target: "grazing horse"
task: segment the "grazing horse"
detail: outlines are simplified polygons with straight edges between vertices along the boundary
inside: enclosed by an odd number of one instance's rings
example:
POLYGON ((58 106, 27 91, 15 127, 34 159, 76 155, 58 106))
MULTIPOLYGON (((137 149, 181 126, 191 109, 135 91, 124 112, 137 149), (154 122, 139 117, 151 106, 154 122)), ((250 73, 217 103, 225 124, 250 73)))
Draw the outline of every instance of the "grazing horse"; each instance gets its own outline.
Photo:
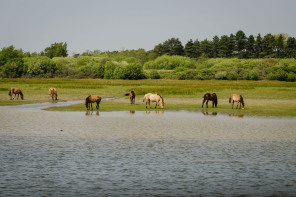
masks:
POLYGON ((209 100, 213 102, 212 103, 213 107, 217 107, 218 101, 218 99, 216 93, 211 93, 213 94, 209 93, 207 93, 203 96, 204 100, 203 98, 202 109, 205 102, 206 100, 206 105, 208 109, 208 102, 209 100))
POLYGON ((124 95, 126 96, 129 96, 130 100, 130 104, 135 104, 135 96, 136 96, 133 90, 128 93, 124 95))
POLYGON ((234 102, 237 102, 237 107, 236 107, 237 109, 239 104, 240 104, 240 108, 244 109, 244 101, 242 96, 237 94, 232 94, 229 99, 229 103, 232 103, 232 110, 233 108, 234 102))
POLYGON ((56 88, 49 88, 49 93, 48 91, 49 96, 49 100, 51 96, 52 98, 52 100, 57 100, 57 95, 58 97, 57 90, 56 88))
POLYGON ((156 102, 155 108, 157 108, 158 105, 159 107, 159 102, 161 102, 161 107, 163 110, 164 106, 164 100, 159 94, 155 94, 149 93, 147 95, 146 93, 143 99, 143 102, 147 101, 146 102, 146 107, 147 109, 147 104, 148 102, 151 109, 150 102, 150 101, 152 102, 156 102))
POLYGON ((9 93, 8 94, 11 98, 11 100, 15 98, 15 97, 17 93, 17 100, 19 97, 20 94, 22 101, 24 98, 24 96, 21 90, 18 88, 11 87, 9 90, 9 93), (14 94, 14 96, 12 99, 12 95, 14 94))
POLYGON ((97 104, 96 108, 97 110, 99 109, 99 105, 101 101, 102 98, 100 96, 96 95, 91 95, 87 97, 85 101, 85 105, 88 111, 89 109, 90 111, 90 105, 93 111, 92 103, 96 102, 97 104))

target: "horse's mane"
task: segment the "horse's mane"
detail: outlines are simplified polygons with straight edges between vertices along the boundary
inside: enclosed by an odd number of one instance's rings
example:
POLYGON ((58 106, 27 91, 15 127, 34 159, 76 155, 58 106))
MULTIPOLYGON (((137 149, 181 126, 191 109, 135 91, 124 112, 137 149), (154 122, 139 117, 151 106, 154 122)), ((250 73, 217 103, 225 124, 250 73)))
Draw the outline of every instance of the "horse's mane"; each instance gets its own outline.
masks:
POLYGON ((162 96, 158 94, 157 94, 162 100, 163 104, 164 102, 164 100, 162 96))
POLYGON ((242 104, 244 105, 244 101, 242 95, 240 95, 242 104))

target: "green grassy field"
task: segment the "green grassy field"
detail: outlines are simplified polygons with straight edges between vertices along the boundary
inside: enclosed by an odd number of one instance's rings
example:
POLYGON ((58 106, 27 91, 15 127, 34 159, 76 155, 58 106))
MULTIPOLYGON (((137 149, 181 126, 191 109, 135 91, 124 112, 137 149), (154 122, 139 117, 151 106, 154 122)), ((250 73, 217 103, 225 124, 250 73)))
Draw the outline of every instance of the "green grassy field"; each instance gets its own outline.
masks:
MULTIPOLYGON (((225 81, 211 80, 207 81, 187 80, 138 80, 134 81, 130 80, 112 80, 90 79, 0 79, 0 105, 12 105, 45 102, 49 102, 48 89, 55 86, 58 90, 58 101, 83 100, 90 94, 97 94, 105 98, 116 98, 111 100, 103 100, 100 105, 100 111, 137 110, 145 110, 145 105, 142 101, 144 94, 149 92, 161 94, 165 101, 165 110, 201 110, 202 96, 207 92, 215 92, 218 97, 218 108, 214 109, 211 106, 211 102, 209 102, 209 108, 205 112, 227 113, 231 115, 254 115, 277 116, 296 116, 296 82, 262 81, 225 81), (231 109, 231 105, 227 101, 232 92, 243 95, 246 105, 244 110, 231 109), (9 87, 20 87, 24 94, 24 100, 10 100, 8 93, 9 87), (131 90, 134 90, 136 94, 136 105, 129 105, 129 99, 123 95, 131 90)), ((86 111, 84 104, 78 104, 65 107, 51 108, 47 110, 74 111, 86 111)))

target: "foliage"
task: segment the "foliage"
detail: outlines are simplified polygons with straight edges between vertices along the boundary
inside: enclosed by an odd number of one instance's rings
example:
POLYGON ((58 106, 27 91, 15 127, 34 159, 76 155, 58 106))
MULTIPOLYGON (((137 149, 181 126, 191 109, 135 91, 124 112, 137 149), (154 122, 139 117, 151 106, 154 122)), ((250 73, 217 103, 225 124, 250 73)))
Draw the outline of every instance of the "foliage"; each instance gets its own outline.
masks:
POLYGON ((50 58, 57 57, 66 57, 68 56, 67 47, 67 43, 59 42, 61 43, 57 43, 51 44, 51 46, 46 48, 44 51, 44 55, 50 58))

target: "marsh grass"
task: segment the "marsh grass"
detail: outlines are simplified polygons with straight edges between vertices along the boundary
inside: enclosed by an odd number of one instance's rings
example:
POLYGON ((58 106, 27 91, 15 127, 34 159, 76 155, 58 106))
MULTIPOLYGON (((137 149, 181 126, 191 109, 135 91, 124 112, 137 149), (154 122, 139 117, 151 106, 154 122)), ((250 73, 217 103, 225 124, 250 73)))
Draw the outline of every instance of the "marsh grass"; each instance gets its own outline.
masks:
MULTIPOLYGON (((201 108, 202 100, 202 96, 207 92, 215 92, 218 96, 218 109, 212 109, 212 104, 209 102, 208 112, 226 113, 231 114, 256 115, 279 116, 296 116, 296 82, 264 81, 224 81, 210 80, 206 81, 188 80, 184 81, 178 80, 113 80, 89 79, 0 79, 0 105, 12 105, 43 102, 49 102, 48 92, 48 88, 52 87, 56 87, 58 91, 58 101, 83 100, 90 94, 97 94, 105 98, 120 97, 115 99, 101 102, 100 111, 140 110, 146 110, 145 105, 142 101, 143 95, 149 92, 161 94, 165 101, 165 110, 207 110, 201 108), (243 95, 246 106, 245 110, 235 109, 231 110, 231 106, 228 102, 228 98, 233 93, 237 93, 243 95), (8 91, 9 87, 20 87, 24 94, 26 100, 9 100, 8 91), (129 105, 129 99, 123 95, 131 90, 134 90, 136 94, 136 105, 129 105)), ((86 111, 84 103, 65 107, 51 108, 47 110, 75 111, 86 111)), ((153 108, 156 103, 152 103, 153 108)))

